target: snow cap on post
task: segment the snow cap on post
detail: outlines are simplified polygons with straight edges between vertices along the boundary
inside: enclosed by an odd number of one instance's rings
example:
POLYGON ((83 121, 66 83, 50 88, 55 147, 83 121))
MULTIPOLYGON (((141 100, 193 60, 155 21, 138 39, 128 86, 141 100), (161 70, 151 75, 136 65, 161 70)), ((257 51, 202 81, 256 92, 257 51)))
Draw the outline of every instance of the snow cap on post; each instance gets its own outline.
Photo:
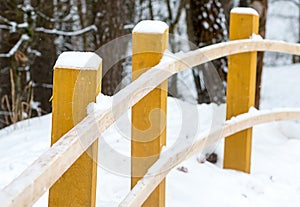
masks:
MULTIPOLYGON (((166 128, 168 83, 167 79, 158 86, 132 107, 131 120, 132 120, 131 141, 131 187, 133 188, 138 182, 147 172, 160 155, 162 147, 166 142, 166 128)), ((166 23, 159 21, 145 20, 147 21, 142 21, 135 26, 132 33, 132 80, 136 80, 139 76, 160 62, 163 56, 165 51, 168 47, 168 34, 169 28, 166 23)), ((143 207, 150 207, 154 206, 159 207, 165 207, 165 179, 159 185, 144 202, 143 207)), ((143 86, 138 90, 143 91, 143 86)))
POLYGON ((162 34, 169 28, 167 24, 164 22, 156 20, 143 20, 136 25, 133 30, 133 33, 153 33, 162 34))
MULTIPOLYGON (((168 36, 169 26, 164 22, 156 20, 143 20, 136 25, 133 30, 132 33, 133 38, 132 39, 133 48, 132 53, 133 51, 133 56, 138 55, 138 54, 147 52, 160 54, 159 60, 163 57, 163 53, 167 47, 168 43, 168 36), (162 39, 158 42, 157 39, 162 39), (139 45, 135 47, 134 45, 139 45)), ((153 66, 159 63, 157 62, 155 64, 151 64, 149 65, 153 66)))
POLYGON ((99 65, 101 64, 102 60, 96 53, 92 52, 79 52, 67 51, 69 52, 64 52, 60 55, 59 56, 55 64, 54 69, 59 68, 79 69, 82 70, 98 70, 99 65))
MULTIPOLYGON (((64 52, 59 57, 54 67, 53 84, 52 117, 52 122, 51 145, 53 145, 60 139, 62 135, 67 133, 69 130, 75 127, 75 132, 79 135, 83 132, 82 128, 76 128, 75 126, 87 116, 87 109, 88 104, 95 101, 97 96, 101 90, 101 76, 102 62, 101 58, 94 53, 90 52, 64 52)), ((49 207, 64 206, 95 206, 96 200, 97 164, 98 142, 90 143, 86 143, 79 140, 78 145, 87 147, 86 151, 74 162, 70 157, 74 155, 65 158, 61 158, 65 164, 72 167, 67 168, 64 166, 60 172, 67 170, 49 190, 49 207)), ((79 153, 76 157, 80 155, 79 153)))
POLYGON ((237 8, 233 8, 231 11, 231 13, 242 14, 247 14, 252 15, 259 16, 258 12, 254 9, 253 8, 239 7, 235 7, 237 8))
MULTIPOLYGON (((254 106, 255 100, 256 72, 257 52, 249 52, 240 54, 230 55, 228 59, 227 89, 226 100, 226 117, 229 119, 240 114, 247 112, 249 108, 254 106)), ((252 128, 248 129, 233 135, 225 139, 223 168, 239 170, 250 174, 251 163, 252 137, 252 128)), ((230 13, 230 23, 229 40, 235 40, 246 39, 253 35, 258 35, 259 27, 259 16, 255 10, 250 8, 235 8, 230 13)))

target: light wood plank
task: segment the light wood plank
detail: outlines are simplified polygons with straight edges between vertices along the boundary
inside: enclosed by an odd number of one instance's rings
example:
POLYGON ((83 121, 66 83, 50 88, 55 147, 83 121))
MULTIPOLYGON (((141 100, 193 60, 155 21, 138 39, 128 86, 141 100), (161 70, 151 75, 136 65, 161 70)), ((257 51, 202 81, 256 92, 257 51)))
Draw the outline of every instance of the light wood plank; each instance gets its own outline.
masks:
POLYGON ((152 166, 142 180, 140 180, 136 186, 132 190, 119 205, 119 207, 133 207, 140 206, 147 198, 153 190, 167 175, 171 170, 183 161, 200 152, 203 148, 208 146, 208 143, 212 145, 224 137, 227 137, 231 135, 254 126, 260 124, 276 121, 289 120, 300 120, 300 109, 293 109, 295 110, 271 111, 260 111, 253 115, 252 113, 248 113, 237 116, 235 119, 227 121, 225 125, 222 129, 215 130, 208 135, 205 135, 199 138, 190 145, 184 146, 180 149, 168 150, 168 154, 163 154, 159 160, 152 166), (214 138, 214 140, 210 139, 214 138))
POLYGON ((89 115, 68 132, 24 171, 21 175, 16 178, 1 191, 0 202, 4 206, 32 206, 62 175, 83 152, 110 126, 123 114, 143 97, 171 75, 172 74, 206 62, 217 58, 242 52, 261 51, 267 51, 280 52, 300 55, 300 45, 280 41, 264 40, 246 40, 239 40, 217 44, 185 53, 176 55, 174 61, 162 63, 159 67, 169 72, 153 69, 149 70, 128 86, 117 93, 113 98, 114 101, 112 109, 108 109, 104 111, 99 111, 89 115))

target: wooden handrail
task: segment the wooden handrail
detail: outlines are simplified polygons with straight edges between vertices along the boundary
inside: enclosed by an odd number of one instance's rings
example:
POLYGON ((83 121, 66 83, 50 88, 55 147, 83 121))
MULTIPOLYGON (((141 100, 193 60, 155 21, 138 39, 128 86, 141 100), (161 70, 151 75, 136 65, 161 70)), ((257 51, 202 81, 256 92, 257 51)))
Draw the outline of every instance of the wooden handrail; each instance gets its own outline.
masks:
POLYGON ((126 197, 120 204, 119 207, 130 207, 141 206, 148 196, 152 191, 166 176, 169 172, 181 162, 187 159, 200 151, 208 144, 211 145, 223 138, 231 135, 251 127, 255 125, 266 123, 274 121, 293 120, 300 120, 300 109, 293 109, 295 110, 269 111, 259 111, 254 114, 250 113, 243 114, 238 116, 231 120, 225 122, 225 124, 223 128, 213 131, 207 135, 202 136, 191 144, 185 146, 180 149, 168 150, 168 154, 162 154, 160 159, 155 162, 144 177, 131 191, 126 197))
POLYGON ((173 59, 170 61, 163 61, 159 64, 143 74, 136 80, 113 96, 113 108, 102 111, 98 111, 89 115, 67 133, 23 172, 0 192, 0 201, 3 206, 30 206, 37 201, 42 194, 50 188, 75 161, 96 139, 101 134, 123 114, 157 86, 173 74, 203 63, 225 56, 244 52, 257 51, 268 51, 288 53, 300 55, 300 45, 296 44, 286 43, 281 41, 261 40, 251 40, 240 40, 216 44, 185 53, 172 55, 173 59))

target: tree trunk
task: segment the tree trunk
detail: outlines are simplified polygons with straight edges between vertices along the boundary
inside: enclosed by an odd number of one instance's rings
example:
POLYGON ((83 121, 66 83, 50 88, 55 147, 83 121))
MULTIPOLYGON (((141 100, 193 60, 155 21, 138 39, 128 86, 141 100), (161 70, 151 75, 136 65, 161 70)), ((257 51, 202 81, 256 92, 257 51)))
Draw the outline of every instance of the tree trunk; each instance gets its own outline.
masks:
POLYGON ((249 6, 249 1, 247 0, 240 0, 239 6, 241 7, 245 7, 249 6))
MULTIPOLYGON (((178 52, 181 50, 180 45, 179 46, 177 41, 176 43, 176 38, 175 34, 179 24, 180 18, 186 5, 186 0, 181 0, 177 1, 178 6, 178 10, 174 4, 172 7, 170 0, 166 0, 166 4, 168 13, 166 22, 169 26, 169 34, 172 35, 169 40, 169 50, 174 53, 178 52), (174 10, 177 9, 176 11, 174 10)), ((178 98, 182 98, 178 90, 178 73, 175 73, 169 80, 169 86, 168 95, 174 97, 178 98)))
MULTIPOLYGON (((32 45, 32 49, 33 49, 42 53, 38 56, 32 57, 31 73, 32 79, 34 83, 34 100, 40 103, 40 107, 45 114, 51 112, 51 103, 49 100, 52 94, 52 88, 53 66, 56 60, 56 47, 54 42, 56 37, 52 35, 41 33, 37 33, 33 36, 32 45)), ((37 9, 49 17, 54 18, 53 14, 54 10, 53 1, 42 0, 37 4, 33 6, 37 9)), ((53 29, 54 27, 54 23, 42 18, 37 18, 37 26, 42 26, 46 28, 53 29)))
MULTIPOLYGON (((266 0, 252 0, 250 5, 249 6, 255 9, 258 13, 260 17, 259 26, 259 33, 263 39, 264 37, 265 39, 266 30, 267 10, 268 5, 268 1, 266 0)), ((256 82, 255 101, 255 107, 259 110, 260 102, 261 80, 263 68, 263 63, 264 53, 262 52, 258 52, 257 55, 257 67, 256 82)))
MULTIPOLYGON (((300 43, 300 0, 297 2, 295 2, 297 7, 298 7, 298 42, 296 43, 300 43)), ((292 57, 292 61, 295 65, 295 63, 300 63, 300 56, 298 55, 293 55, 292 57)))
MULTIPOLYGON (((0 76, 0 83, 1 91, 0 89, 1 106, 0 127, 4 127, 12 123, 22 120, 25 113, 23 113, 23 109, 27 100, 26 88, 30 80, 27 80, 27 76, 28 70, 27 66, 28 64, 28 59, 26 55, 28 43, 23 43, 14 53, 11 57, 4 58, 0 58, 1 71, 0 76)), ((24 13, 17 7, 24 2, 15 0, 11 1, 6 0, 2 1, 0 6, 1 16, 15 22, 22 22, 24 17, 24 13)), ((2 30, 1 35, 2 43, 1 41, 0 53, 8 53, 14 46, 19 40, 23 33, 17 30, 13 32, 9 30, 2 30)))
MULTIPOLYGON (((226 19, 223 7, 220 0, 215 0, 211 1, 207 0, 190 0, 189 3, 190 4, 187 8, 187 17, 188 33, 189 39, 195 43, 198 47, 202 47, 213 44, 221 42, 227 39, 227 34, 226 19)), ((193 72, 197 89, 198 99, 198 103, 207 103, 209 102, 222 103, 225 101, 224 90, 224 86, 226 81, 227 69, 227 58, 222 58, 217 60, 212 61, 213 64, 205 64, 194 68, 193 70, 200 70, 203 72, 193 72), (211 81, 212 77, 208 77, 209 70, 214 70, 212 69, 216 69, 220 77, 213 77, 216 79, 211 81), (221 88, 219 86, 217 87, 210 85, 211 89, 210 87, 208 91, 208 83, 220 83, 219 79, 223 82, 221 88), (202 80, 205 85, 206 89, 202 88, 199 84, 202 80), (197 80, 200 79, 201 81, 197 80)))
POLYGON ((103 69, 102 88, 102 92, 107 95, 112 95, 116 93, 120 89, 120 85, 122 80, 122 76, 123 68, 122 63, 125 61, 120 59, 117 63, 112 66, 110 64, 116 57, 116 56, 121 58, 122 55, 125 54, 127 46, 123 45, 118 45, 112 44, 110 50, 103 48, 103 45, 123 35, 125 35, 126 31, 124 27, 128 20, 126 20, 126 12, 127 6, 126 2, 120 1, 114 1, 114 3, 104 0, 99 0, 95 6, 95 13, 101 11, 100 17, 95 23, 98 29, 98 33, 97 40, 99 49, 96 52, 106 61, 103 61, 103 69))
MULTIPOLYGON (((1 65, 0 72, 0 99, 2 103, 6 97, 10 99, 11 95, 10 75, 10 59, 6 58, 0 58, 0 67, 1 65)), ((13 43, 11 39, 14 37, 17 42, 17 38, 16 35, 10 35, 7 31, 3 30, 0 30, 0 37, 2 41, 1 40, 0 49, 0 53, 5 53, 10 50, 10 49, 13 45, 13 43)), ((8 10, 15 8, 12 8, 13 2, 11 2, 10 6, 8 5, 9 1, 9 0, 5 1, 2 1, 0 5, 0 14, 4 17, 10 16, 9 12, 12 13, 8 10)), ((8 112, 5 106, 6 105, 1 104, 0 123, 0 128, 7 126, 6 116, 8 112)))

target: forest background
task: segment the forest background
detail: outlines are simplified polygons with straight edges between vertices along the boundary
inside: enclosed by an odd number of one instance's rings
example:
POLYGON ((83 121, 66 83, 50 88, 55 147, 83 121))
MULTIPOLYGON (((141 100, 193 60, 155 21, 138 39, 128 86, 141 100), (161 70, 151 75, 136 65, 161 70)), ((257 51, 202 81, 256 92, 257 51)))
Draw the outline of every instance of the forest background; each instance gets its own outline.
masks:
MULTIPOLYGON (((123 36, 130 34, 133 28, 139 21, 147 19, 160 20, 169 24, 170 40, 169 50, 172 52, 185 51, 229 40, 228 31, 230 9, 237 6, 254 8, 260 14, 260 24, 259 33, 264 38, 266 34, 266 28, 268 4, 267 0, 167 0, 81 0, 2 0, 0 6, 0 129, 20 120, 49 113, 51 112, 51 106, 53 67, 59 54, 65 51, 95 51, 102 57, 103 61, 102 94, 113 95, 125 85, 122 80, 130 74, 131 56, 126 56, 111 67, 105 63, 114 55, 126 54, 130 48, 130 43, 121 45, 117 48, 118 54, 114 53, 116 49, 103 53, 101 49, 111 41, 123 36)), ((219 104, 225 102, 227 67, 227 58, 223 58, 192 68, 184 74, 173 75, 169 80, 169 95, 194 103, 205 103, 214 102, 219 104), (223 84, 220 88, 216 87, 215 97, 211 97, 206 88, 206 82, 210 81, 209 71, 212 67, 217 70, 223 84), (182 89, 181 80, 184 75, 188 75, 194 86, 194 95, 188 97, 182 89)), ((268 55, 263 61, 263 53, 258 54, 258 66, 256 94, 256 107, 259 108, 260 83, 263 64, 280 64, 278 56, 268 55)), ((282 1, 300 8, 300 1, 292 0, 268 0, 272 3, 282 1)), ((298 62, 297 57, 289 57, 294 62, 298 62)), ((295 15, 285 17, 294 19, 295 15)), ((299 32, 297 27, 295 33, 299 32)), ((283 59, 288 57, 282 56, 283 59)))

